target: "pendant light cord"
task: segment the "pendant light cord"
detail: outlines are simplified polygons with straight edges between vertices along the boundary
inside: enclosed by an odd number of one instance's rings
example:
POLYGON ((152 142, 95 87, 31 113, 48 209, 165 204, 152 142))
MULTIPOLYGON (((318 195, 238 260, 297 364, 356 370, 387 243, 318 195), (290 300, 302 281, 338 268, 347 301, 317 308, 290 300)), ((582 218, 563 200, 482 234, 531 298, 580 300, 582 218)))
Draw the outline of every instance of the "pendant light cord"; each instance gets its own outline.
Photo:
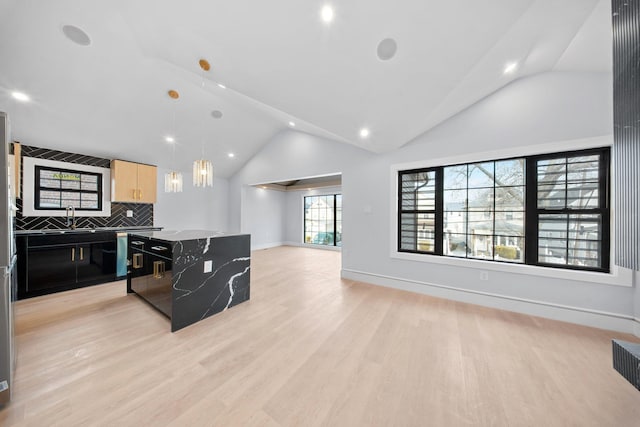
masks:
POLYGON ((176 110, 175 105, 172 112, 172 129, 173 135, 171 136, 175 139, 174 140, 172 144, 172 153, 173 155, 172 162, 173 169, 175 172, 176 168, 176 164, 175 147, 177 143, 176 134, 176 110))
MULTIPOLYGON (((205 153, 204 144, 205 146, 205 142, 204 121, 204 117, 201 117, 201 149, 202 159, 204 159, 205 153)), ((201 87, 203 91, 204 93, 205 91, 205 74, 206 70, 205 69, 201 67, 202 71, 201 72, 201 87)))

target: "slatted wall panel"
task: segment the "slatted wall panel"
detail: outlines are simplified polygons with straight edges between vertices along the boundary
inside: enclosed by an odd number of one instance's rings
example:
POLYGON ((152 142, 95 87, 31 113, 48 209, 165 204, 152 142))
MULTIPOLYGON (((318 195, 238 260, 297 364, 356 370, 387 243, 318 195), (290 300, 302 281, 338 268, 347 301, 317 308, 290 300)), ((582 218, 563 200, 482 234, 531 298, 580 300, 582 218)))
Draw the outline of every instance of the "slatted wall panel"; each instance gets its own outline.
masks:
POLYGON ((640 391, 640 345, 614 339, 612 342, 613 368, 617 371, 635 387, 640 391))
POLYGON ((640 0, 612 0, 613 45, 614 99, 614 146, 613 151, 615 196, 615 265, 640 270, 640 0))

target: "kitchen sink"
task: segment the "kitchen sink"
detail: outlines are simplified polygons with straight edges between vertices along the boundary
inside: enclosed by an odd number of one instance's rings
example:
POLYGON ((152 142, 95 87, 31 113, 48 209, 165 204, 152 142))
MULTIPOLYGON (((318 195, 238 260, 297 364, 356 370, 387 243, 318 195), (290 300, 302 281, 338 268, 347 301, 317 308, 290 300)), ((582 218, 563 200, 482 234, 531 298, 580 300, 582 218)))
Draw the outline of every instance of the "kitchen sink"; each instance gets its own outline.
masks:
POLYGON ((40 230, 38 231, 44 234, 58 234, 73 233, 90 232, 94 232, 99 229, 91 228, 78 228, 74 229, 54 229, 40 230))

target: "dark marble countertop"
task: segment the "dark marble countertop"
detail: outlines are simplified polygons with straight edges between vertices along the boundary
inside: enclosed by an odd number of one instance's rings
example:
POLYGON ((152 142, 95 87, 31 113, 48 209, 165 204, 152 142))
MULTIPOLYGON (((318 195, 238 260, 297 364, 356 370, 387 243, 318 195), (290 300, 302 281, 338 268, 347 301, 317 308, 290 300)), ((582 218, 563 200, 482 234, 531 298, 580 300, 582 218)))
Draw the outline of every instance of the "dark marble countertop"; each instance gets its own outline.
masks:
POLYGON ((245 233, 236 233, 206 230, 169 230, 165 231, 142 231, 132 232, 128 234, 172 242, 195 240, 217 238, 233 236, 248 235, 245 233))
POLYGON ((67 229, 47 229, 25 230, 15 230, 15 236, 26 235, 60 234, 83 233, 108 232, 110 231, 117 232, 143 232, 156 230, 160 231, 163 227, 145 226, 132 226, 128 227, 103 227, 89 228, 67 229))

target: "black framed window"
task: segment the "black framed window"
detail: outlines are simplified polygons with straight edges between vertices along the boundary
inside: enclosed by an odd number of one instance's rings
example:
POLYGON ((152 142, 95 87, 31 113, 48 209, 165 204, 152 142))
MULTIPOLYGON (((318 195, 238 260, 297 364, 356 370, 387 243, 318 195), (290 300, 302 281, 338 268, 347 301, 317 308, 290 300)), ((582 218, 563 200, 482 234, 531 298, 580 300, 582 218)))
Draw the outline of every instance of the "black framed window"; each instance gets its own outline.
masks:
POLYGON ((35 166, 35 210, 65 210, 69 205, 80 211, 102 211, 102 175, 98 173, 86 172, 40 166, 35 166))
POLYGON ((565 268, 601 271, 609 271, 609 148, 597 149, 504 159, 403 171, 398 172, 398 251, 565 268))
POLYGON ((444 200, 443 219, 444 223, 443 254, 449 256, 494 260, 509 262, 524 262, 524 247, 525 181, 524 158, 491 161, 444 167, 444 185, 443 192, 444 200))
POLYGON ((543 265, 571 267, 599 270, 609 269, 609 203, 608 199, 609 171, 609 151, 593 150, 576 153, 564 153, 559 155, 541 156, 532 159, 530 174, 531 185, 536 189, 531 196, 532 211, 531 232, 537 242, 529 248, 531 262, 543 265))
POLYGON ((342 194, 332 194, 330 195, 308 196, 304 197, 304 243, 330 246, 341 246, 342 222, 342 194))
POLYGON ((436 169, 423 169, 425 170, 405 171, 399 173, 399 194, 400 194, 398 227, 399 243, 400 250, 411 252, 440 253, 436 244, 438 240, 436 234, 440 235, 436 222, 436 211, 441 202, 435 183, 441 181, 435 177, 440 172, 436 169))

